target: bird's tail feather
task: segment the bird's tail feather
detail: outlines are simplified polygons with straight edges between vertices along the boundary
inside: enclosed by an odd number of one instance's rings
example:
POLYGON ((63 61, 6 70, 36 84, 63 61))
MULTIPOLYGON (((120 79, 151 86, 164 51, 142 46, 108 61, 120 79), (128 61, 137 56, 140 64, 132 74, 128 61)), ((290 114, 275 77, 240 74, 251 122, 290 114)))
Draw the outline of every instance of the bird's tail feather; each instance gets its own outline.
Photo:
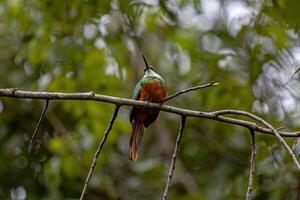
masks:
POLYGON ((132 133, 130 141, 129 155, 129 159, 133 161, 137 160, 138 156, 138 154, 139 148, 141 143, 144 130, 143 123, 138 121, 134 121, 132 124, 132 133))

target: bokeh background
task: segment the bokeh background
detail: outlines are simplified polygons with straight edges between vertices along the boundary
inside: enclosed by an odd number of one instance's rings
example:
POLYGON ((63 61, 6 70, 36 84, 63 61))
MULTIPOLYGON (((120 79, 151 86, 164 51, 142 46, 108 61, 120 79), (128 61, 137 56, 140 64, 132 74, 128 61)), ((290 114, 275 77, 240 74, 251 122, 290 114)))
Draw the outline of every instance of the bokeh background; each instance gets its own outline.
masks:
MULTIPOLYGON (((296 0, 139 0, 132 1, 114 0, 0 0, 0 87, 39 91, 76 92, 90 92, 130 98, 135 84, 143 74, 143 62, 139 52, 144 53, 150 64, 166 79, 170 95, 178 90, 214 81, 219 82, 220 86, 186 94, 172 100, 167 104, 185 108, 206 111, 222 109, 238 109, 252 112, 262 117, 277 127, 285 126, 287 131, 300 130, 300 75, 294 73, 300 66, 300 42, 299 38, 300 12, 300 2, 296 0)), ((38 139, 31 154, 27 153, 28 144, 45 102, 37 100, 0 98, 0 199, 41 200, 78 199, 94 153, 108 123, 114 106, 99 102, 77 101, 51 101, 45 117, 40 127, 38 139)), ((204 119, 188 119, 170 194, 170 199, 200 200, 205 199, 244 199, 247 187, 249 170, 250 138, 248 130, 240 127, 204 119)), ((179 116, 167 113, 161 113, 156 123, 146 130, 139 160, 133 163, 127 159, 129 138, 131 129, 128 119, 129 108, 123 106, 101 154, 93 177, 90 183, 86 200, 152 200, 161 199, 179 124, 179 116)), ((257 162, 254 183, 254 199, 300 199, 300 176, 290 158, 273 136, 257 133, 257 162)), ((299 158, 300 146, 295 139, 287 139, 299 158)))

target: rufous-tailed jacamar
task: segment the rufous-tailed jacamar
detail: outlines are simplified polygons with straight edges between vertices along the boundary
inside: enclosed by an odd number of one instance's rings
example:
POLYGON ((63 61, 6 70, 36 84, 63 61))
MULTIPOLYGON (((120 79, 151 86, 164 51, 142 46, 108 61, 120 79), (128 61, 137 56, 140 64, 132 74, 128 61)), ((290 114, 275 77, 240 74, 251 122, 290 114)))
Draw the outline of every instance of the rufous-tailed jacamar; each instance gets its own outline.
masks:
MULTIPOLYGON (((133 92, 133 99, 137 100, 153 102, 154 103, 163 103, 164 100, 167 94, 167 89, 165 81, 160 75, 154 72, 153 68, 149 66, 143 54, 142 54, 145 65, 144 76, 136 85, 133 92)), ((144 131, 144 127, 148 128, 147 127, 155 121, 159 113, 158 109, 141 108, 137 107, 133 107, 130 113, 130 122, 132 125, 132 133, 130 141, 129 155, 129 159, 135 161, 138 157, 138 153, 144 131)))

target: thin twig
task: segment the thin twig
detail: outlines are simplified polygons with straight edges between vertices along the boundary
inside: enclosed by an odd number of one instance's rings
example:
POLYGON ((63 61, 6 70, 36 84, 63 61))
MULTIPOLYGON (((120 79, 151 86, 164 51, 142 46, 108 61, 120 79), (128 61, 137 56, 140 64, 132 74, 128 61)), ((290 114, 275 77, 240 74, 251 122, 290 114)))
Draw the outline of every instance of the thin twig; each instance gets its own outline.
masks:
POLYGON ((163 200, 167 200, 168 196, 168 192, 170 187, 171 187, 171 183, 174 172, 176 165, 176 157, 178 152, 179 152, 181 140, 183 135, 184 128, 186 119, 186 116, 181 116, 181 122, 180 124, 177 138, 176 143, 173 154, 171 163, 169 169, 168 177, 165 189, 163 196, 163 200))
MULTIPOLYGON (((38 99, 61 100, 70 100, 97 101, 104 102, 112 104, 119 105, 135 106, 145 108, 155 108, 166 112, 173 113, 179 115, 184 115, 188 117, 193 117, 209 119, 236 125, 242 126, 248 128, 254 129, 255 131, 260 133, 274 135, 273 131, 271 129, 262 127, 253 122, 233 118, 229 117, 219 116, 218 117, 216 113, 225 111, 223 110, 215 111, 211 112, 207 112, 185 109, 180 108, 172 106, 164 105, 142 101, 140 101, 124 98, 112 96, 97 94, 92 92, 80 93, 72 93, 50 92, 45 92, 27 91, 19 90, 16 88, 11 88, 7 89, 0 89, 0 96, 4 97, 19 98, 38 99)), ((300 137, 300 131, 295 132, 291 132, 279 131, 280 135, 284 137, 300 137)))
POLYGON ((94 170, 97 163, 97 161, 103 146, 106 141, 107 138, 113 125, 116 118, 117 117, 120 106, 118 105, 116 105, 115 109, 108 126, 100 143, 99 144, 94 156, 93 159, 90 169, 86 178, 82 192, 80 198, 80 200, 83 200, 85 195, 87 191, 88 184, 92 176, 92 174, 94 170))
POLYGON ((279 131, 286 128, 285 126, 281 126, 281 127, 275 129, 278 131, 279 131))
POLYGON ((34 131, 34 132, 30 140, 28 151, 30 153, 32 149, 33 145, 35 141, 36 135, 37 137, 38 130, 42 121, 42 118, 43 120, 45 114, 48 107, 49 101, 49 99, 46 99, 44 108, 39 119, 34 131))
POLYGON ((211 83, 206 84, 202 85, 189 88, 182 90, 181 90, 177 92, 172 95, 169 96, 164 99, 164 102, 169 101, 169 100, 174 98, 182 94, 188 93, 188 92, 196 90, 203 89, 210 87, 216 86, 220 84, 218 83, 211 82, 211 83))
POLYGON ((299 171, 300 171, 300 165, 298 161, 296 156, 292 150, 286 142, 281 136, 277 130, 270 124, 261 118, 251 113, 243 111, 233 110, 223 110, 221 111, 216 111, 215 113, 217 116, 227 114, 232 114, 243 115, 251 118, 259 122, 264 125, 271 130, 275 136, 285 148, 288 152, 296 166, 299 171))
POLYGON ((253 183, 255 172, 255 166, 256 148, 255 137, 255 133, 253 129, 248 129, 250 130, 251 142, 251 150, 250 167, 249 178, 248 182, 248 186, 246 196, 246 200, 248 200, 252 199, 253 183))
POLYGON ((293 79, 296 74, 300 71, 300 68, 298 68, 293 74, 291 78, 291 81, 293 79))

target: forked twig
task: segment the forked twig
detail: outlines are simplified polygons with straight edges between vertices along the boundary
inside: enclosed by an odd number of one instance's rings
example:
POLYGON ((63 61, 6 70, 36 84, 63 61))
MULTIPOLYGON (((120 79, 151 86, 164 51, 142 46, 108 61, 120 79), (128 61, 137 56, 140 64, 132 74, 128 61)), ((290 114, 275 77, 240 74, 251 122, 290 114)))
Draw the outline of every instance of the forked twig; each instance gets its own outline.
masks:
POLYGON ((246 200, 250 200, 252 195, 253 187, 253 183, 255 172, 255 166, 256 148, 255 137, 255 133, 253 129, 248 129, 250 130, 251 142, 251 150, 250 167, 249 178, 248 182, 248 186, 246 196, 246 200))
POLYGON ((83 200, 85 195, 87 191, 87 187, 90 180, 92 176, 92 174, 94 170, 97 163, 97 161, 103 146, 106 141, 107 138, 113 125, 116 118, 118 114, 120 106, 118 105, 116 105, 115 109, 112 116, 108 126, 100 143, 99 144, 97 149, 93 158, 92 164, 89 171, 85 181, 84 185, 80 198, 80 200, 83 200))
POLYGON ((171 183, 174 172, 176 165, 176 161, 177 153, 179 152, 181 140, 182 138, 185 125, 186 120, 186 116, 181 116, 181 122, 179 128, 178 136, 177 137, 176 143, 173 154, 171 163, 169 168, 168 177, 165 189, 163 196, 163 200, 167 200, 168 196, 168 192, 170 187, 171 187, 171 183))
POLYGON ((169 96, 164 99, 164 102, 169 101, 169 100, 174 98, 182 94, 188 93, 188 92, 196 90, 203 89, 210 87, 216 86, 220 84, 218 83, 211 82, 211 83, 206 84, 202 85, 189 88, 182 90, 181 90, 177 92, 172 95, 169 96))
POLYGON ((49 104, 49 99, 46 99, 45 105, 40 117, 36 126, 33 134, 30 140, 28 151, 30 153, 32 149, 33 145, 35 141, 36 135, 37 137, 38 130, 42 121, 42 119, 43 119, 49 104))
POLYGON ((220 110, 222 111, 218 111, 214 112, 216 116, 227 114, 231 114, 242 115, 249 117, 264 125, 272 131, 275 136, 285 148, 288 152, 296 166, 299 171, 300 171, 300 166, 299 161, 298 161, 296 156, 292 150, 283 138, 279 133, 277 129, 276 129, 270 124, 261 118, 251 113, 243 111, 235 110, 220 110))

